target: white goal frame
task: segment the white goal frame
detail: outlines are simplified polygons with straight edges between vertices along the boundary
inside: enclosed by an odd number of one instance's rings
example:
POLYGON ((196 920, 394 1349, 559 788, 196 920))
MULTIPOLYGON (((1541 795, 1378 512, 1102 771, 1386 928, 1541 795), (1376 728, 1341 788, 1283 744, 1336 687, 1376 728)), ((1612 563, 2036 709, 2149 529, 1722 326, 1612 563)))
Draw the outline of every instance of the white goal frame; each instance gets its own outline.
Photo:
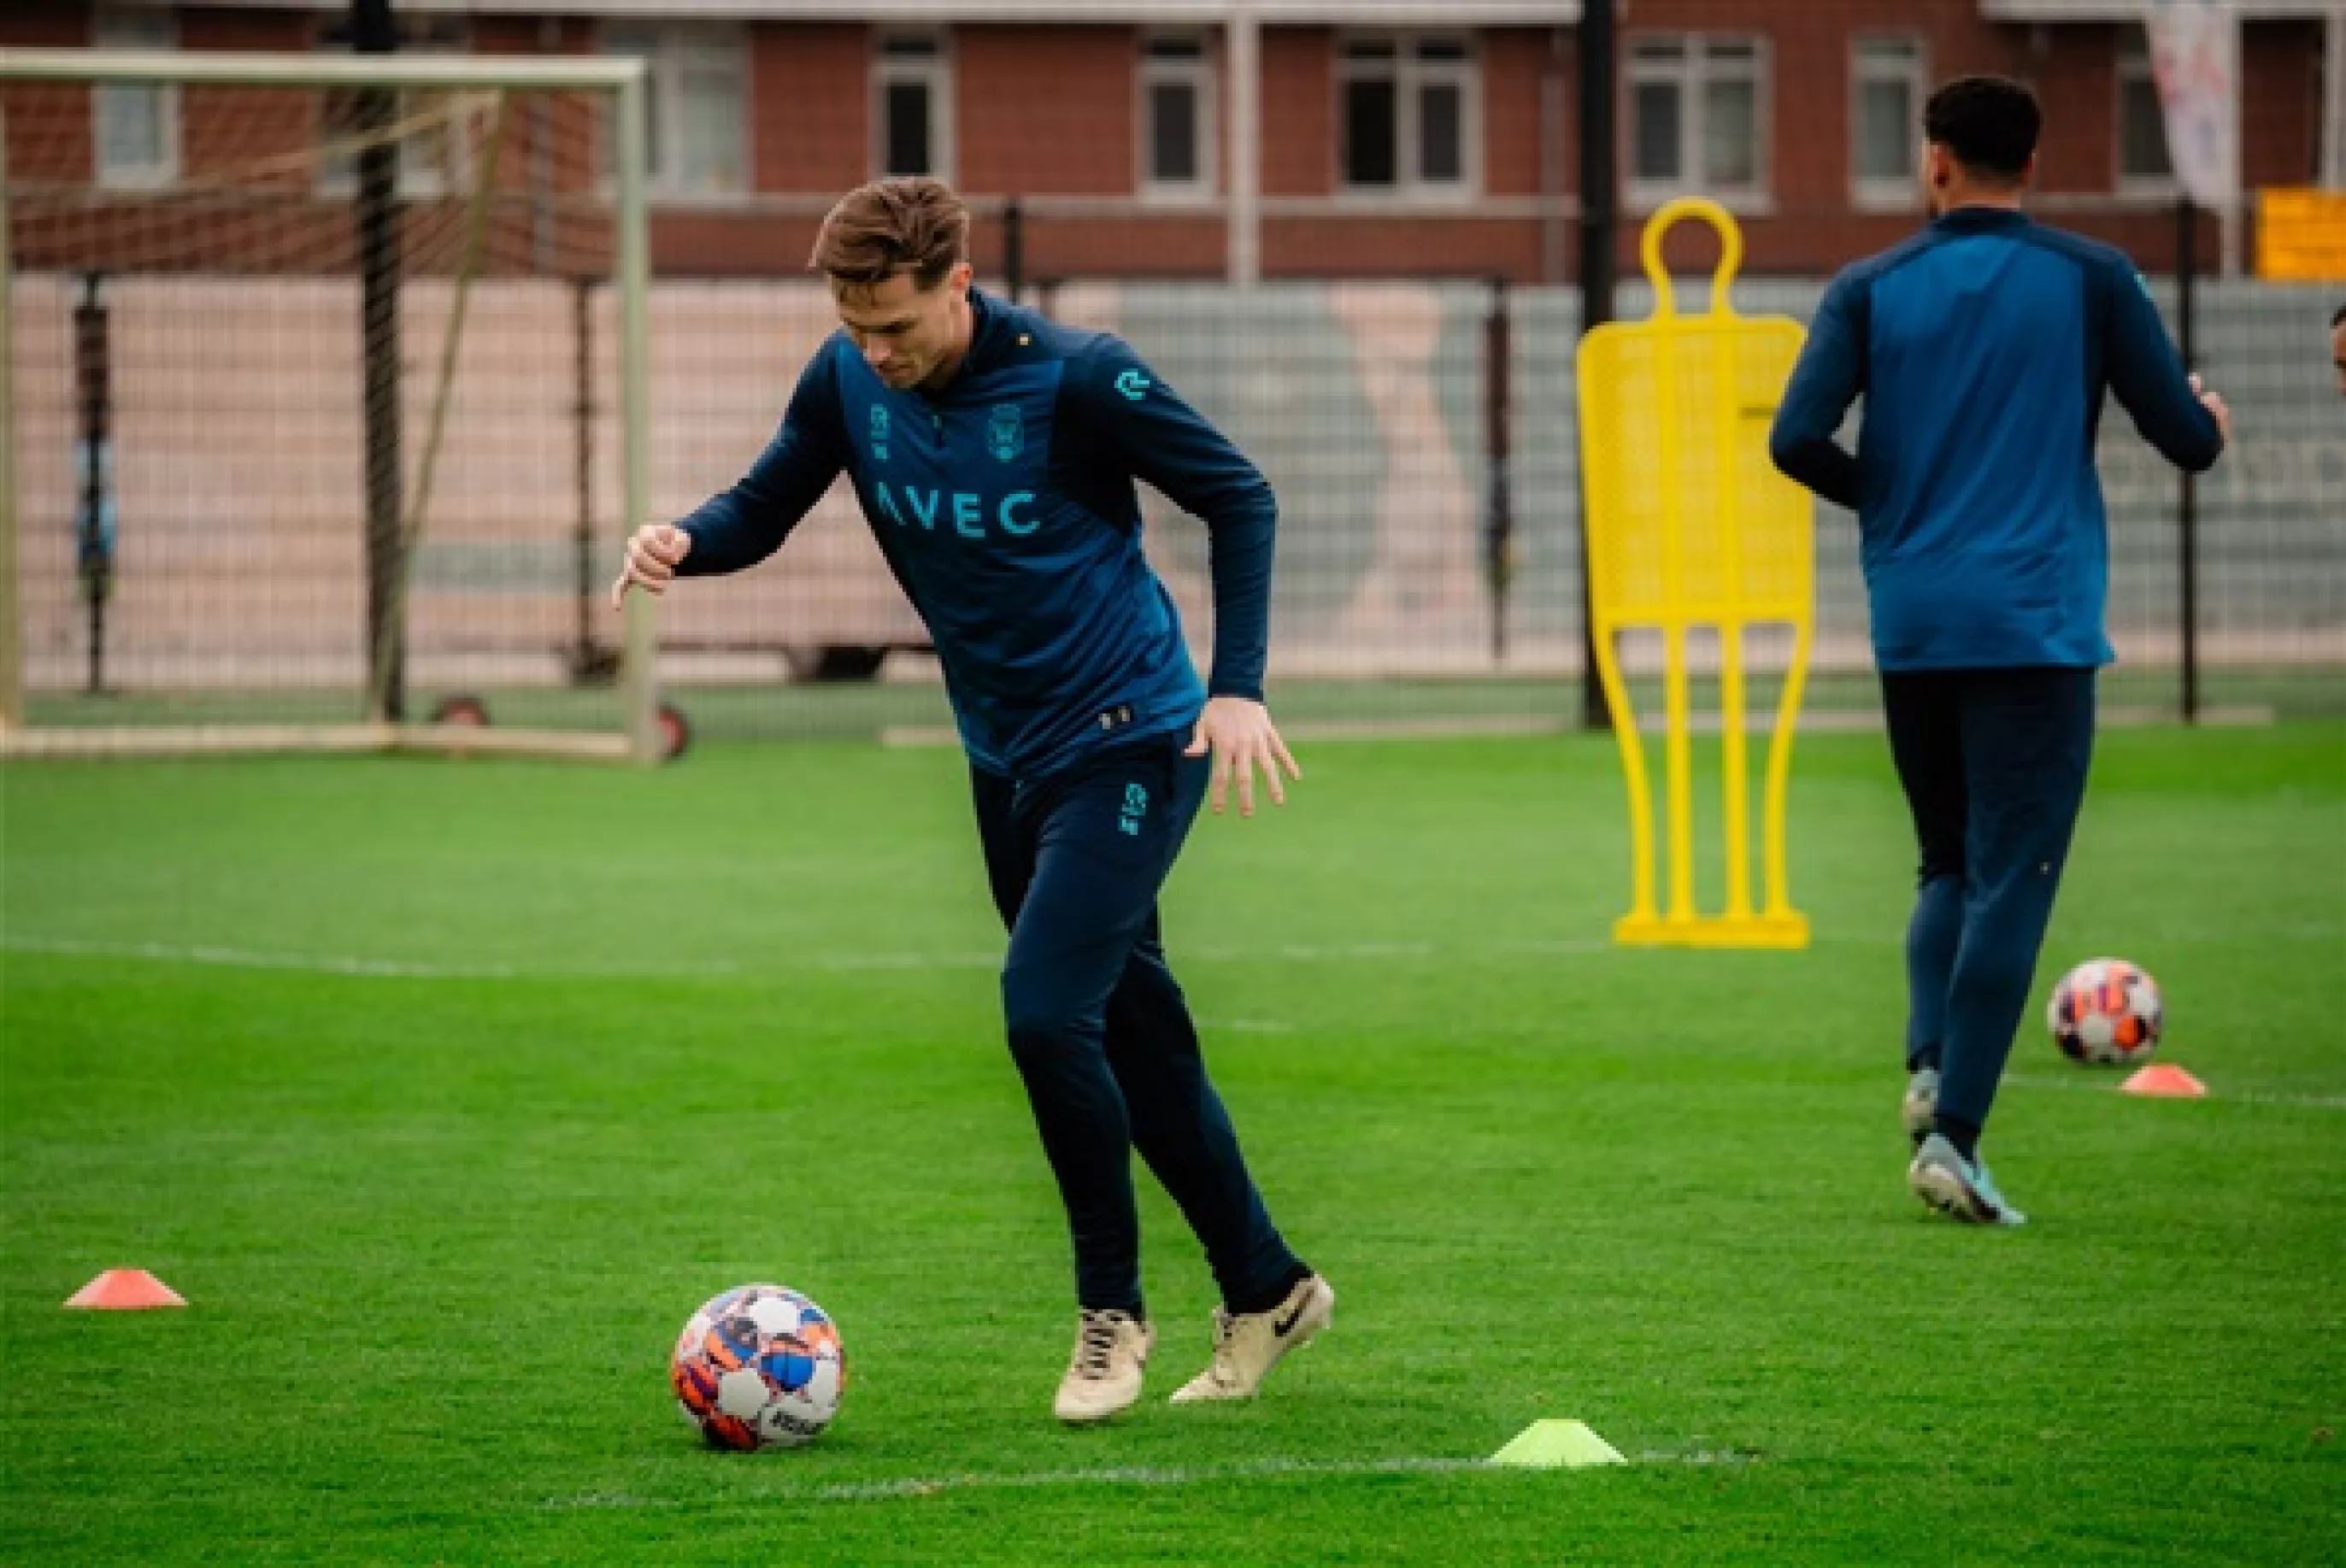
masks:
MULTIPOLYGON (((646 64, 639 59, 594 56, 517 58, 0 48, 0 83, 268 87, 566 91, 607 95, 614 137, 615 285, 617 296, 622 536, 647 520, 649 509, 646 64)), ((4 110, 0 112, 0 759, 230 753, 416 751, 536 755, 654 762, 664 754, 658 715, 657 608, 648 595, 627 596, 620 677, 625 734, 484 729, 471 726, 381 721, 340 725, 232 725, 163 728, 28 728, 25 722, 13 377, 12 284, 4 110)))

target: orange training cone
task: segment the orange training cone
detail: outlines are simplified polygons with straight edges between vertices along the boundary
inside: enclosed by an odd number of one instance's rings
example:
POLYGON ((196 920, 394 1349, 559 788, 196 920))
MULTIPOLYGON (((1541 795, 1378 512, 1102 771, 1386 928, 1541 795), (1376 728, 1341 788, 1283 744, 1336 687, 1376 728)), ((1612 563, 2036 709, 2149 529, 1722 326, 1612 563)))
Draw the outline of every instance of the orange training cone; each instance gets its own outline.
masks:
POLYGON ((103 1272, 65 1303, 66 1308, 105 1310, 128 1310, 186 1307, 185 1299, 145 1269, 119 1268, 103 1272))
POLYGON ((2120 1086, 2123 1092, 2143 1096, 2194 1098, 2206 1096, 2208 1091, 2204 1084, 2182 1067, 2171 1064, 2157 1064, 2143 1067, 2127 1078, 2120 1086))

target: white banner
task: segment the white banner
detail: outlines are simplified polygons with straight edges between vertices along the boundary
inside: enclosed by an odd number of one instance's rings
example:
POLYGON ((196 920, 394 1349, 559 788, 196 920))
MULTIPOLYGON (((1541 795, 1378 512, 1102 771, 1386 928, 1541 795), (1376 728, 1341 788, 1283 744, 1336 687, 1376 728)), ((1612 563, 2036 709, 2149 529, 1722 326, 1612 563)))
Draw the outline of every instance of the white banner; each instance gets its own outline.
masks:
POLYGON ((2145 19, 2154 72, 2164 110, 2171 161, 2179 184, 2196 205, 2223 213, 2234 209, 2240 198, 2239 117, 2239 24, 2231 0, 2163 0, 2147 6, 2145 19))

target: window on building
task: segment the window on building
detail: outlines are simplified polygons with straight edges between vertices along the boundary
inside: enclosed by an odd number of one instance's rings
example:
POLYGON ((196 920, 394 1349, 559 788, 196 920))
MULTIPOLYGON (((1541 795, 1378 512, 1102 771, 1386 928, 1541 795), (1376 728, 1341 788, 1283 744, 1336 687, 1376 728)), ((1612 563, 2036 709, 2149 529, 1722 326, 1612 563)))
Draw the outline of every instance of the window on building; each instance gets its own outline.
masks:
POLYGON ((1851 140, 1852 192, 1860 207, 1904 207, 1919 202, 1916 168, 1923 104, 1927 90, 1927 59, 1923 40, 1912 36, 1866 36, 1855 41, 1852 61, 1851 140))
POLYGON ((1762 46, 1755 39, 1715 36, 1646 36, 1633 40, 1629 56, 1630 185, 1632 199, 1643 204, 1685 193, 1702 193, 1729 199, 1765 194, 1766 65, 1762 46))
MULTIPOLYGON (((178 96, 175 87, 109 85, 95 87, 92 97, 93 131, 97 179, 100 186, 120 188, 159 186, 173 180, 178 172, 178 96)), ((99 11, 95 17, 92 37, 97 47, 114 49, 168 50, 176 46, 176 29, 170 13, 153 11, 99 11)))
POLYGON ((1214 75, 1203 39, 1195 34, 1153 36, 1145 42, 1140 71, 1142 168, 1141 187, 1144 195, 1174 199, 1209 198, 1216 186, 1217 148, 1214 75))
POLYGON ((894 33, 882 36, 876 69, 877 172, 882 175, 925 175, 950 180, 952 107, 950 66, 943 39, 934 33, 894 33))
POLYGON ((2117 64, 2117 171, 2120 188, 2162 192, 2171 188, 2173 173, 2164 116, 2144 30, 2139 24, 2128 24, 2122 32, 2117 64))
POLYGON ((647 61, 646 117, 648 177, 652 192, 668 199, 726 199, 750 190, 749 67, 746 42, 738 29, 683 25, 623 25, 606 27, 601 37, 605 52, 647 61))
POLYGON ((1477 182, 1478 79, 1474 57, 1466 40, 1457 36, 1432 35, 1354 39, 1346 44, 1341 61, 1341 170, 1343 187, 1354 192, 1447 197, 1469 195, 1477 182))
MULTIPOLYGON (((429 199, 467 187, 474 148, 484 143, 490 106, 482 96, 447 92, 403 92, 393 95, 389 134, 397 153, 397 190, 403 198, 429 199)), ((362 94, 354 90, 328 92, 320 98, 324 142, 316 176, 321 188, 339 195, 354 188, 359 154, 371 133, 362 123, 362 94)), ((397 51, 407 54, 461 55, 468 52, 468 36, 458 18, 399 18, 397 51)), ((329 53, 350 54, 352 46, 348 25, 338 21, 320 28, 316 47, 329 53)))

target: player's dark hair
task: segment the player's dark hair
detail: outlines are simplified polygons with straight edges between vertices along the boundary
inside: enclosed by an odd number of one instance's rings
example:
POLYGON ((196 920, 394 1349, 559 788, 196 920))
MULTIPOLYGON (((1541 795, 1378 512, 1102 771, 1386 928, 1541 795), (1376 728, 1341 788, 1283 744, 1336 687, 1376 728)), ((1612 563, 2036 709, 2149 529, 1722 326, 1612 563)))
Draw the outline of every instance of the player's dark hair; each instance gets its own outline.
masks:
POLYGON ((843 196, 822 221, 810 262, 841 288, 874 289, 899 271, 910 271, 921 290, 933 289, 966 255, 970 215, 958 195, 944 182, 928 177, 893 177, 868 183, 843 196))
POLYGON ((1966 172, 1979 178, 2016 183, 2025 176, 2037 146, 2044 120, 2038 100, 2028 86, 2010 78, 1973 75, 1944 83, 1929 99, 1924 115, 1924 131, 1930 142, 1945 147, 1966 172))
POLYGON ((2342 326, 2346 326, 2346 305, 2341 305, 2338 311, 2331 319, 2331 324, 2333 331, 2342 326))

